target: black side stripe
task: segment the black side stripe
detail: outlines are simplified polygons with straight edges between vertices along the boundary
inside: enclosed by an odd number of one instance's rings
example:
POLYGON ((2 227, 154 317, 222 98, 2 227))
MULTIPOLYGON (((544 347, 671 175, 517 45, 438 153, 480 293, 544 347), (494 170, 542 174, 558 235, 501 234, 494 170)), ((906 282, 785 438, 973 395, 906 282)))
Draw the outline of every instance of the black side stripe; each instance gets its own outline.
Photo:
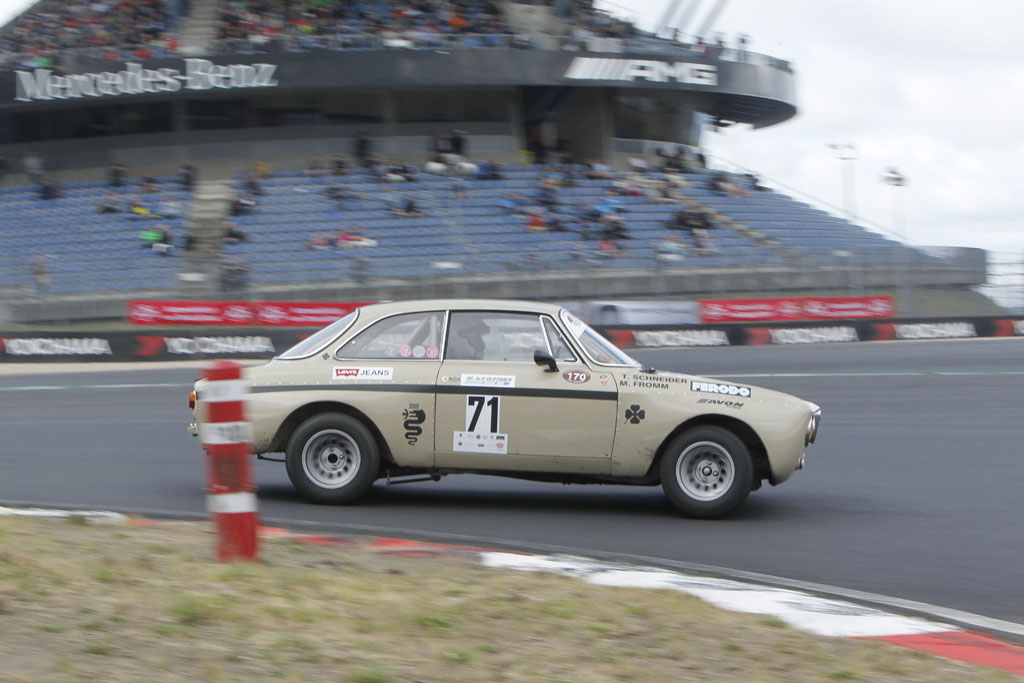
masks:
POLYGON ((416 384, 305 384, 303 385, 286 385, 256 386, 251 389, 251 393, 266 393, 296 391, 354 391, 377 392, 422 393, 453 394, 460 395, 479 394, 524 397, 602 400, 617 400, 617 393, 613 391, 592 391, 565 389, 515 388, 505 387, 457 386, 440 386, 416 384))
POLYGON ((492 395, 551 398, 610 400, 617 400, 617 393, 606 391, 593 391, 565 389, 516 388, 504 387, 458 386, 446 386, 442 385, 436 387, 437 394, 485 394, 492 395))

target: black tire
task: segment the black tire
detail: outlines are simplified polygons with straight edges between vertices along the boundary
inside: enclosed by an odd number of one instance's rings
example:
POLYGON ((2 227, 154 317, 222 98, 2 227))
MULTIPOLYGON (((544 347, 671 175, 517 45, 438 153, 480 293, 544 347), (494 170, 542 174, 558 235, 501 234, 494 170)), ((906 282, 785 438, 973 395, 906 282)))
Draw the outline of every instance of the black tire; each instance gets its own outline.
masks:
POLYGON ((747 447, 733 432, 717 426, 703 426, 690 429, 674 439, 665 450, 660 467, 661 481, 664 492, 671 502, 686 515, 698 518, 717 518, 734 510, 747 499, 753 483, 753 464, 747 447))
POLYGON ((379 450, 375 439, 367 427, 357 419, 341 413, 322 413, 306 419, 289 437, 286 453, 286 467, 289 478, 299 493, 312 502, 323 504, 348 504, 356 501, 368 491, 378 476, 380 465, 379 450))

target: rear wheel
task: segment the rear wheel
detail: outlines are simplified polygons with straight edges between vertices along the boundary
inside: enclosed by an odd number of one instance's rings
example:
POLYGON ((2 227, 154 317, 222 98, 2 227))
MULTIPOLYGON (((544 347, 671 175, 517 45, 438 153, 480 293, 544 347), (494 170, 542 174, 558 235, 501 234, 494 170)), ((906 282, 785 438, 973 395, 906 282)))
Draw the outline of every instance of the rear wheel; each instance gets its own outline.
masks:
POLYGON ((338 413, 321 413, 306 420, 291 434, 286 451, 286 468, 290 479, 299 493, 312 502, 328 504, 347 504, 355 501, 367 492, 377 477, 380 461, 376 441, 363 423, 353 417, 338 413))
POLYGON ((753 466, 747 446, 733 433, 718 426, 703 426, 689 430, 674 439, 665 450, 660 467, 662 487, 666 495, 676 507, 689 516, 701 518, 712 518, 724 515, 735 509, 747 498, 753 484, 753 466))

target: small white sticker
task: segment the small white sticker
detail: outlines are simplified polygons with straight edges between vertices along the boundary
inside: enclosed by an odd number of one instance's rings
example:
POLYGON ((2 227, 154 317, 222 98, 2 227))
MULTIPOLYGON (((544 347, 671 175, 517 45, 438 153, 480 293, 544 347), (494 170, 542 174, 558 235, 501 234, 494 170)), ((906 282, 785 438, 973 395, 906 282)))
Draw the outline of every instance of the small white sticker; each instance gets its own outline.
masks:
POLYGON ((506 453, 508 448, 508 435, 497 433, 463 432, 458 431, 453 433, 453 452, 471 452, 497 454, 506 453))
POLYGON ((516 376, 473 374, 461 374, 461 386, 500 387, 515 387, 516 376))
POLYGON ((199 433, 200 443, 204 445, 223 445, 241 443, 251 443, 253 438, 253 431, 250 422, 245 421, 241 422, 205 423, 199 424, 199 433))
POLYGON ((369 380, 393 380, 393 367, 334 367, 333 370, 332 378, 336 380, 354 380, 358 379, 369 380))

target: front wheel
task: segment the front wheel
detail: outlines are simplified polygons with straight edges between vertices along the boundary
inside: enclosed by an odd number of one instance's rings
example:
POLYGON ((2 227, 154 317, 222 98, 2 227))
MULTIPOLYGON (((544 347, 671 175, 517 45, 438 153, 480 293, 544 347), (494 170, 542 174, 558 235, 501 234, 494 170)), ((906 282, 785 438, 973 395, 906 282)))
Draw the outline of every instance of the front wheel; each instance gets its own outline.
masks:
POLYGON ((688 430, 673 440, 665 450, 660 469, 662 486, 666 495, 677 508, 689 516, 700 518, 713 518, 722 516, 737 508, 748 496, 753 480, 753 467, 748 448, 735 434, 721 427, 705 426, 688 430))
POLYGON ((377 477, 380 462, 377 444, 373 436, 363 423, 353 417, 338 413, 321 413, 306 420, 291 434, 286 451, 286 468, 290 479, 299 493, 312 502, 327 504, 345 504, 354 502, 368 491, 377 477))

